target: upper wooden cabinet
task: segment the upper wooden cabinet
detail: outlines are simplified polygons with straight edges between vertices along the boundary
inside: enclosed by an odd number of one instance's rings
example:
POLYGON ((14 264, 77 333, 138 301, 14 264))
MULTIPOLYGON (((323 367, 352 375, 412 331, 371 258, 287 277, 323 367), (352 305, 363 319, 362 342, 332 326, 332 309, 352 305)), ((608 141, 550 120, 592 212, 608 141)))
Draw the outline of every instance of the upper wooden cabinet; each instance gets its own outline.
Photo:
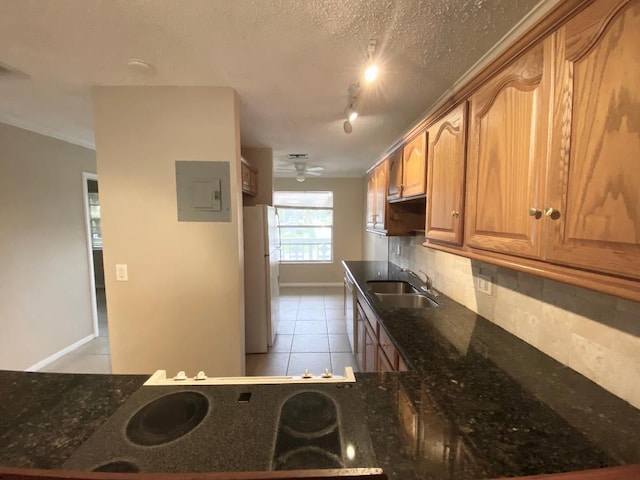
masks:
POLYGON ((404 146, 402 154, 402 175, 401 194, 402 198, 412 197, 426 194, 426 131, 425 130, 404 146))
POLYGON ((402 184, 403 180, 402 176, 403 172, 403 154, 402 149, 400 149, 390 155, 387 161, 389 164, 389 177, 387 193, 387 201, 396 200, 401 198, 402 194, 402 184))
POLYGON ((545 59, 549 54, 551 44, 549 40, 535 46, 488 81, 470 98, 470 120, 467 183, 467 242, 469 246, 530 257, 540 256, 540 213, 543 207, 542 202, 544 171, 546 166, 550 96, 549 92, 550 72, 545 59))
POLYGON ((436 241, 462 245, 463 235, 464 200, 465 160, 466 132, 466 103, 462 103, 443 118, 428 129, 428 137, 429 141, 427 169, 426 238, 436 241))
POLYGON ((241 182, 242 192, 247 194, 253 196, 257 195, 257 177, 258 173, 248 162, 241 158, 241 182))
POLYGON ((376 180, 375 171, 371 171, 367 177, 367 229, 372 229, 375 222, 376 216, 376 180))
MULTIPOLYGON (((387 202, 387 198, 389 169, 389 159, 386 159, 369 172, 367 183, 367 203, 366 224, 369 231, 385 235, 409 235, 412 226, 416 223, 412 212, 405 212, 401 209, 397 209, 387 202)), ((424 216, 421 223, 424 224, 424 216)))
POLYGON ((367 229, 376 231, 382 233, 386 233, 386 201, 387 175, 388 167, 387 162, 382 162, 369 173, 367 184, 367 211, 366 215, 367 221, 367 229))
POLYGON ((586 8, 554 34, 556 46, 554 111, 547 199, 542 208, 548 214, 547 225, 549 229, 546 260, 640 279, 640 1, 601 0, 586 8))
POLYGON ((388 178, 388 162, 385 161, 378 165, 374 171, 375 181, 375 199, 376 205, 374 223, 374 229, 382 231, 386 230, 386 197, 388 178))

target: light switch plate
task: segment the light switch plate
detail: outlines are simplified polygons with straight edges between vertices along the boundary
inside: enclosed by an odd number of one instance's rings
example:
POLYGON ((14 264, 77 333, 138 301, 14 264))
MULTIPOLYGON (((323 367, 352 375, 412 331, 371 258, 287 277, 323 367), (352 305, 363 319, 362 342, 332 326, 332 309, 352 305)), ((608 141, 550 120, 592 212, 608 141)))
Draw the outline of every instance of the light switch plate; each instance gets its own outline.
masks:
POLYGON ((116 280, 119 281, 128 281, 128 265, 126 264, 116 264, 116 280))

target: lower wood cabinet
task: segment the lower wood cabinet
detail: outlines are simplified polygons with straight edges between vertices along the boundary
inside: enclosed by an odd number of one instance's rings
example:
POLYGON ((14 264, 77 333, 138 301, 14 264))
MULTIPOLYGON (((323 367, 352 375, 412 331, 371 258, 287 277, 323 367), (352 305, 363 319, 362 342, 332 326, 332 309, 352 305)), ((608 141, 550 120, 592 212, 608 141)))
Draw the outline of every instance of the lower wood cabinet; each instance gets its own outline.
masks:
POLYGON ((401 358, 394 346, 375 315, 362 296, 358 294, 356 306, 356 351, 354 352, 360 371, 367 372, 408 371, 406 364, 401 358))

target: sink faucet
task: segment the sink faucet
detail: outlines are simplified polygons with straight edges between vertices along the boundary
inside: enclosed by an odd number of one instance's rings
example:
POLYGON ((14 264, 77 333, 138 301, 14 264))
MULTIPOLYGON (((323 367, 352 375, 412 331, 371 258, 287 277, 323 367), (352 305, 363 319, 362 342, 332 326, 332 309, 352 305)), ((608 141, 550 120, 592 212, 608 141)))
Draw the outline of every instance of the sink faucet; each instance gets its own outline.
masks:
POLYGON ((438 294, 433 288, 433 283, 431 279, 424 271, 421 270, 419 271, 425 275, 425 281, 416 273, 409 269, 405 268, 401 268, 401 271, 410 275, 425 283, 425 286, 421 286, 420 289, 430 294, 437 298, 438 294))

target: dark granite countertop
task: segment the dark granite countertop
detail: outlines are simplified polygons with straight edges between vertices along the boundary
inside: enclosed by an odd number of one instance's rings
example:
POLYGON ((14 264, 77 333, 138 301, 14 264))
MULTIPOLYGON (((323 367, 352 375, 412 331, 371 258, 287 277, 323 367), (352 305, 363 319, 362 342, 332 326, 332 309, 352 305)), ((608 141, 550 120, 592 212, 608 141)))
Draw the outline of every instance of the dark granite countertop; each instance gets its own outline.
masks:
MULTIPOLYGON (((401 464, 422 474, 426 478, 479 478, 497 476, 512 476, 569 471, 640 462, 640 411, 579 374, 442 294, 437 299, 439 307, 416 310, 388 308, 367 287, 368 280, 404 280, 419 288, 422 283, 390 262, 347 261, 343 263, 358 290, 378 316, 381 324, 408 365, 415 371, 411 374, 396 374, 378 382, 395 382, 391 388, 398 396, 394 418, 399 424, 398 445, 402 444, 405 454, 388 460, 398 468, 401 464), (450 466, 460 462, 466 466, 474 464, 475 472, 454 474, 441 458, 448 458, 450 466), (403 413, 402 401, 409 405, 403 413)), ((375 377, 368 377, 362 381, 373 382, 375 377)), ((387 462, 380 458, 383 468, 387 462)))
MULTIPOLYGON (((315 390, 335 398, 342 416, 353 417, 350 426, 343 431, 343 442, 349 442, 356 457, 373 446, 375 461, 361 456, 361 462, 384 468, 391 479, 471 479, 570 471, 640 462, 640 411, 443 295, 438 298, 440 307, 418 311, 386 308, 366 287, 366 280, 400 279, 421 286, 391 263, 383 262, 344 262, 352 279, 413 371, 404 373, 357 373, 357 383, 348 388, 283 385, 197 387, 208 395, 212 406, 224 405, 218 430, 188 434, 186 444, 233 445, 236 450, 215 468, 223 470, 270 468, 268 460, 277 443, 274 431, 269 441, 257 440, 259 432, 270 432, 278 422, 278 405, 300 390, 315 390), (233 400, 242 392, 252 392, 252 402, 243 405, 233 400), (233 435, 247 441, 232 441, 233 435), (357 404, 358 416, 352 415, 357 404)), ((192 455, 161 463, 158 446, 133 449, 125 442, 118 446, 130 414, 155 395, 154 389, 170 392, 181 387, 141 387, 145 376, 48 374, 0 371, 0 466, 46 468, 85 468, 116 455, 134 459, 147 471, 146 461, 158 471, 192 471, 207 468, 192 455), (98 458, 92 445, 102 445, 104 459, 98 458)), ((167 455, 182 448, 177 441, 164 448, 167 455)))

